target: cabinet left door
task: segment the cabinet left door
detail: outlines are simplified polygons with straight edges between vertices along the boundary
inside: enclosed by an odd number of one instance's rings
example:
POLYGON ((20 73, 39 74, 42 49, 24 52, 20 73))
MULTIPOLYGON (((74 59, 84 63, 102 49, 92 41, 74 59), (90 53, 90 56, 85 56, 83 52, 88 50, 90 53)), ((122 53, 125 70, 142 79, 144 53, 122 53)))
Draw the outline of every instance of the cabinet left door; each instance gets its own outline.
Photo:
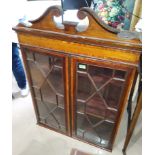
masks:
POLYGON ((26 68, 27 76, 29 81, 29 85, 31 89, 31 93, 35 110, 38 124, 51 129, 55 130, 64 134, 70 135, 69 114, 68 93, 67 95, 68 85, 67 71, 68 65, 68 60, 67 56, 48 50, 38 48, 23 46, 21 46, 21 49, 24 62, 26 68))

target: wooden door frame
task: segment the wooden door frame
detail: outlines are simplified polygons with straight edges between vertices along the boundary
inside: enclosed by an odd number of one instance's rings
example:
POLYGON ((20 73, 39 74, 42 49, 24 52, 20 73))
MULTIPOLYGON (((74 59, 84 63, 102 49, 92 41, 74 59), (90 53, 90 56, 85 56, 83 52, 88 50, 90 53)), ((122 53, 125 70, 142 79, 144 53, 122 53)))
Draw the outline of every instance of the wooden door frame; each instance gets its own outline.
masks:
POLYGON ((22 44, 20 44, 21 51, 24 64, 27 73, 27 77, 31 93, 34 108, 36 117, 37 119, 37 124, 39 125, 55 131, 66 135, 68 136, 72 135, 71 134, 70 115, 69 102, 69 88, 68 65, 68 59, 67 55, 61 53, 57 51, 50 49, 46 49, 38 47, 31 46, 22 44), (63 72, 64 90, 64 97, 65 115, 65 120, 66 130, 66 134, 64 132, 58 131, 58 130, 48 126, 48 125, 43 124, 40 122, 39 121, 39 113, 35 99, 35 95, 34 91, 32 87, 32 80, 31 75, 28 64, 27 65, 26 51, 25 51, 26 49, 32 51, 32 53, 38 53, 43 55, 54 56, 60 57, 64 59, 63 64, 63 72))
POLYGON ((126 65, 118 63, 109 62, 104 60, 89 58, 79 57, 75 57, 75 56, 71 58, 71 78, 71 104, 71 119, 72 125, 71 123, 72 129, 72 137, 81 141, 83 141, 90 144, 94 146, 100 147, 100 146, 87 142, 75 136, 73 136, 73 133, 75 133, 75 110, 76 112, 75 107, 76 89, 76 63, 78 62, 86 64, 94 64, 98 66, 105 67, 110 67, 114 69, 122 69, 126 71, 127 71, 128 75, 127 74, 126 82, 125 86, 123 90, 123 94, 120 102, 120 106, 118 109, 118 114, 114 128, 111 136, 110 141, 112 144, 109 148, 105 148, 101 147, 103 149, 110 151, 112 151, 113 145, 119 128, 122 116, 125 110, 126 104, 127 106, 127 101, 131 90, 132 84, 133 86, 134 77, 136 73, 136 67, 126 65))

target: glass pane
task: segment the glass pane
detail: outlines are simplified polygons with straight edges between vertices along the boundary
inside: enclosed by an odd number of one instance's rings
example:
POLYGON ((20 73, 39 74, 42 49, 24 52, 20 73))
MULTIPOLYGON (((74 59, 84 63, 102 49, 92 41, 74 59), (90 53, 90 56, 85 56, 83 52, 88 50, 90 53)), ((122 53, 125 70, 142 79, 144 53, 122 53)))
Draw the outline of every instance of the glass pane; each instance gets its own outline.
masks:
POLYGON ((86 116, 81 114, 77 114, 77 131, 76 133, 77 137, 81 138, 85 140, 93 143, 103 147, 107 147, 110 139, 111 138, 111 134, 113 130, 115 124, 107 122, 102 120, 103 119, 93 117, 89 115, 86 116))
POLYGON ((108 84, 108 85, 104 87, 101 91, 102 94, 105 100, 109 107, 117 109, 119 105, 119 101, 121 93, 123 88, 124 82, 120 81, 113 80, 109 83, 108 84))
POLYGON ((108 109, 106 111, 106 120, 108 121, 115 122, 116 120, 117 115, 117 111, 108 109))
POLYGON ((49 72, 52 64, 50 63, 53 63, 49 60, 52 60, 48 57, 50 56, 35 53, 35 58, 36 64, 37 62, 39 66, 45 74, 46 76, 49 72))
POLYGON ((63 59, 58 57, 54 57, 54 65, 59 66, 63 66, 63 59))
POLYGON ((115 124, 111 123, 105 121, 96 127, 95 128, 96 131, 102 140, 102 144, 103 142, 103 140, 105 144, 108 144, 110 140, 111 136, 114 126, 114 125, 115 124))
POLYGON ((36 98, 41 100, 41 96, 40 89, 34 88, 33 87, 34 93, 34 94, 36 98))
POLYGON ((32 52, 28 52, 28 50, 26 53, 27 59, 31 60, 35 60, 34 59, 32 52))
POLYGON ((76 107, 77 105, 77 111, 80 113, 84 113, 85 111, 85 103, 83 102, 77 101, 76 107))
POLYGON ((115 75, 114 75, 116 78, 125 79, 126 72, 125 71, 117 70, 115 71, 115 75))
POLYGON ((36 100, 39 113, 39 117, 43 119, 47 119, 46 118, 48 115, 48 111, 45 104, 43 102, 36 100))
POLYGON ((44 76, 41 72, 37 65, 33 62, 32 61, 28 61, 29 68, 30 72, 33 85, 34 86, 39 88, 42 83, 44 80, 44 76))
POLYGON ((88 113, 98 117, 103 117, 104 119, 105 115, 106 109, 106 104, 104 100, 102 100, 102 98, 97 94, 91 98, 86 104, 86 113, 88 113))
POLYGON ((89 73, 91 76, 97 87, 98 89, 100 87, 109 80, 110 77, 112 77, 113 71, 112 69, 99 67, 93 66, 89 66, 89 73))
POLYGON ((63 108, 64 108, 64 97, 62 96, 57 95, 56 98, 58 103, 58 107, 63 108))
MULTIPOLYGON (((29 66, 31 78, 33 83, 32 88, 33 88, 36 102, 39 113, 39 117, 40 123, 42 123, 46 125, 55 129, 57 129, 63 132, 66 132, 65 116, 65 112, 64 107, 65 107, 64 96, 64 85, 63 68, 63 63, 64 59, 62 58, 55 57, 37 53, 33 53, 34 57, 34 59, 28 59, 28 57, 27 57, 27 61, 29 66)), ((28 56, 32 56, 29 51, 29 54, 26 55, 28 56)))
POLYGON ((60 125, 60 129, 61 127, 64 128, 65 126, 65 113, 64 109, 60 108, 57 108, 53 113, 56 118, 58 121, 60 125))
POLYGON ((56 94, 52 88, 50 86, 47 81, 41 86, 41 90, 42 96, 43 101, 47 102, 51 102, 52 104, 56 104, 57 103, 56 98, 56 94))
POLYGON ((77 99, 82 100, 87 100, 89 96, 91 96, 93 93, 95 91, 93 86, 90 80, 87 75, 87 74, 78 73, 78 78, 77 76, 78 80, 78 86, 77 90, 78 88, 77 93, 77 99))
POLYGON ((53 128, 58 129, 59 129, 59 124, 55 118, 54 119, 53 115, 50 115, 50 117, 47 117, 45 121, 44 119, 44 123, 47 124, 49 124, 47 125, 53 128))
POLYGON ((63 70, 59 68, 55 67, 53 67, 53 69, 49 75, 47 80, 49 80, 49 81, 54 88, 57 92, 63 95, 64 94, 64 90, 63 75, 63 70))
MULTIPOLYGON (((121 94, 123 90, 125 82, 125 78, 126 72, 109 68, 97 66, 87 64, 87 69, 84 71, 78 69, 77 73, 76 92, 76 129, 75 136, 76 136, 86 141, 88 141, 99 146, 108 148, 111 144, 110 142, 117 116, 118 112, 121 94)), ((79 64, 77 64, 78 68, 79 64)))

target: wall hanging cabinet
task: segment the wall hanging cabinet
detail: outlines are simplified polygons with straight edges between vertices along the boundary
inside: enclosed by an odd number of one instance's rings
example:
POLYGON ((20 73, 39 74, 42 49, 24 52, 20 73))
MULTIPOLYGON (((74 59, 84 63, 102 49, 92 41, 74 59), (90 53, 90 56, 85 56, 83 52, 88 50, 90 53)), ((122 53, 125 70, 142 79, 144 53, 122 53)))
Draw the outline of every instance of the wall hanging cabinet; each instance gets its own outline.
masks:
POLYGON ((44 14, 37 19, 31 22, 33 26, 27 27, 19 23, 14 29, 17 32, 20 45, 29 83, 38 124, 74 138, 111 151, 128 98, 135 77, 141 51, 141 43, 137 40, 130 40, 130 41, 119 39, 116 35, 119 31, 108 26, 102 22, 100 20, 90 8, 83 8, 78 11, 78 18, 82 20, 86 17, 89 19, 89 25, 86 31, 78 31, 78 24, 70 22, 63 22, 63 28, 58 29, 53 19, 54 16, 60 16, 62 12, 61 8, 57 6, 53 6, 48 8, 44 14))

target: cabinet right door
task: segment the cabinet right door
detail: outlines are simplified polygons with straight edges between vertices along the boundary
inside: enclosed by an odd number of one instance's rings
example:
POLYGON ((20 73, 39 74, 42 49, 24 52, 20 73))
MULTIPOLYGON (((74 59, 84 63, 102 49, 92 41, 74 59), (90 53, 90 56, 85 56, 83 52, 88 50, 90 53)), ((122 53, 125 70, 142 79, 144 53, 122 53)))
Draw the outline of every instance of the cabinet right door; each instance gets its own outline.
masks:
POLYGON ((73 92, 72 101, 72 136, 75 138, 109 150, 111 150, 116 132, 120 119, 128 89, 128 85, 131 75, 131 70, 127 67, 119 65, 97 61, 91 60, 86 60, 78 58, 72 60, 71 91, 73 92))

